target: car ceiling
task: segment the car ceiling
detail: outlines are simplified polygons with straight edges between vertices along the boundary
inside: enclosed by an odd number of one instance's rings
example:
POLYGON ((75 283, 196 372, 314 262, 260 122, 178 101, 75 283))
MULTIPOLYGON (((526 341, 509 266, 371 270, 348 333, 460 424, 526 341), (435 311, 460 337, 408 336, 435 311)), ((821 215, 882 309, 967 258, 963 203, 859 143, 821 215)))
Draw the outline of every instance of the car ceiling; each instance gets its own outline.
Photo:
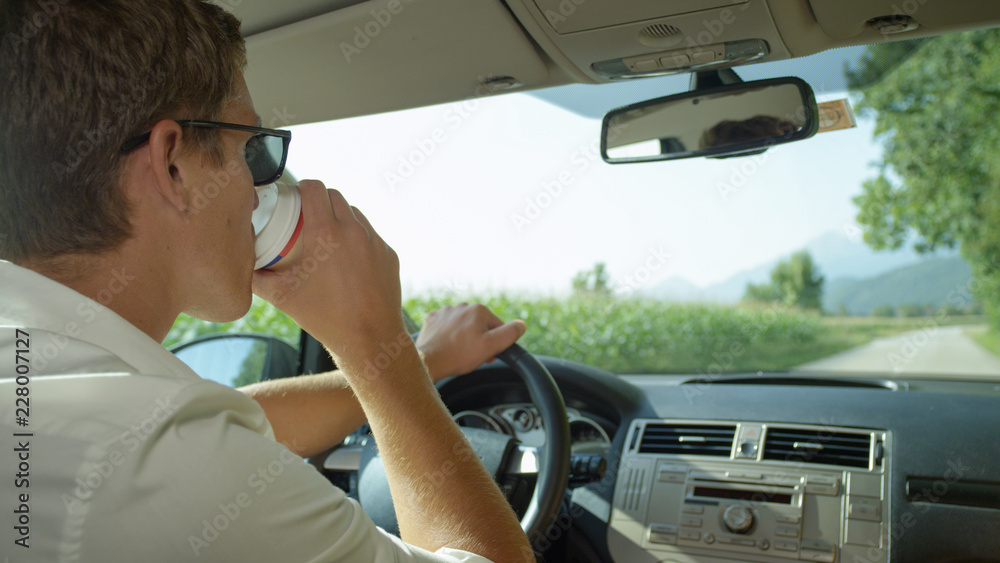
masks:
MULTIPOLYGON (((966 29, 1000 26, 1000 2, 973 0, 505 0, 231 0, 215 0, 242 20, 250 63, 245 76, 264 124, 279 127, 391 111, 485 96, 574 83, 587 84, 622 82, 596 72, 593 64, 610 61, 632 66, 662 57, 716 50, 716 58, 723 58, 721 46, 743 45, 746 40, 764 40, 767 54, 754 62, 775 61, 805 56, 838 47, 929 36, 966 29), (885 25, 916 24, 913 30, 888 35, 874 23, 881 21, 885 25)), ((720 60, 705 68, 730 66, 726 60, 720 60)), ((673 72, 659 68, 650 72, 673 72)))

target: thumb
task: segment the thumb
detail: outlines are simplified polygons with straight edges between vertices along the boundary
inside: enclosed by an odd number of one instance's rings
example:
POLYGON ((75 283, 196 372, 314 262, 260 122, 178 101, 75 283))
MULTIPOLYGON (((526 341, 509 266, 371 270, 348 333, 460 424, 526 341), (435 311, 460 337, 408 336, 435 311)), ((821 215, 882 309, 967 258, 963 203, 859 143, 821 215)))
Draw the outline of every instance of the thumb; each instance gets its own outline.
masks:
POLYGON ((257 270, 253 272, 252 285, 252 290, 255 294, 274 305, 278 305, 286 299, 291 289, 282 275, 266 270, 257 270))
POLYGON ((491 353, 496 354, 506 349, 518 340, 526 332, 526 323, 522 320, 517 320, 511 321, 490 330, 485 335, 485 339, 491 353))

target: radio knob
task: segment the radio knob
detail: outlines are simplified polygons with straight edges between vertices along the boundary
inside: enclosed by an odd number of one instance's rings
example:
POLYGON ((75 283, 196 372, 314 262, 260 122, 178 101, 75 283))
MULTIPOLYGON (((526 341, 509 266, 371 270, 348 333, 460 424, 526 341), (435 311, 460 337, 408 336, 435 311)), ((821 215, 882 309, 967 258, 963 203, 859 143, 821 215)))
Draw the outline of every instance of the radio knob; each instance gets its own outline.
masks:
POLYGON ((723 521, 725 525, 731 532, 741 534, 747 533, 753 526, 754 520, 752 511, 748 508, 742 505, 730 505, 724 512, 723 517, 723 521))

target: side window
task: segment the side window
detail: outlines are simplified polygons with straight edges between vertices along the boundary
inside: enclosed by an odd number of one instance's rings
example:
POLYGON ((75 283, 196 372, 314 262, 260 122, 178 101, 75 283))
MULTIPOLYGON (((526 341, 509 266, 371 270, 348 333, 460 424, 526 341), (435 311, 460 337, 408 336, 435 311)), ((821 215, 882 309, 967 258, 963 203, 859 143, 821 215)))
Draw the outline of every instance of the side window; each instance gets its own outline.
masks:
POLYGON ((263 380, 298 375, 298 348, 301 331, 292 319, 265 301, 255 297, 250 309, 242 319, 228 323, 210 323, 182 314, 175 322, 163 344, 202 377, 232 387, 239 387, 263 380))

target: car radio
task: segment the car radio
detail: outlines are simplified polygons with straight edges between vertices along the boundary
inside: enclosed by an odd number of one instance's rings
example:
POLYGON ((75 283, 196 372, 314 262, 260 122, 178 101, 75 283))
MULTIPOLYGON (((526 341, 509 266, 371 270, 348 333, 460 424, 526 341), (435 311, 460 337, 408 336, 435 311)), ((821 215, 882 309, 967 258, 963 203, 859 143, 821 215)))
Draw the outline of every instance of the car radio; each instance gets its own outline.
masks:
POLYGON ((618 474, 608 540, 610 552, 616 561, 775 561, 796 560, 834 562, 860 555, 864 561, 887 561, 888 551, 884 530, 888 525, 888 498, 884 481, 888 462, 885 454, 889 437, 885 431, 746 422, 710 424, 692 421, 640 420, 633 423, 618 474))

